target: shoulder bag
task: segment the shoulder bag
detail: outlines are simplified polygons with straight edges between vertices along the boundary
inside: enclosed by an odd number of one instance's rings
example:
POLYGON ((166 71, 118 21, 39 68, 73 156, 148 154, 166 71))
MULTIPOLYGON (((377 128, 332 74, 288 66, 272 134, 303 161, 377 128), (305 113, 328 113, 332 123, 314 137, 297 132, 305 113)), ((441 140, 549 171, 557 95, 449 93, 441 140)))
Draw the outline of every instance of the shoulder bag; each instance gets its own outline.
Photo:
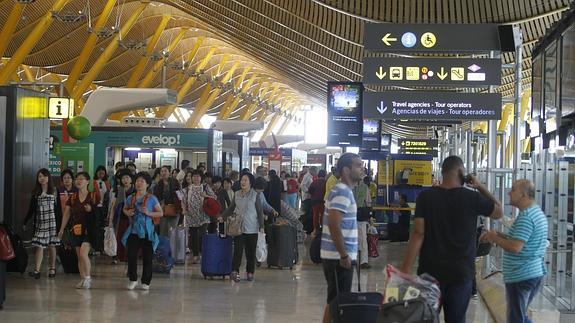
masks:
POLYGON ((241 235, 243 232, 243 216, 239 214, 235 213, 234 213, 226 219, 226 234, 233 237, 241 235))

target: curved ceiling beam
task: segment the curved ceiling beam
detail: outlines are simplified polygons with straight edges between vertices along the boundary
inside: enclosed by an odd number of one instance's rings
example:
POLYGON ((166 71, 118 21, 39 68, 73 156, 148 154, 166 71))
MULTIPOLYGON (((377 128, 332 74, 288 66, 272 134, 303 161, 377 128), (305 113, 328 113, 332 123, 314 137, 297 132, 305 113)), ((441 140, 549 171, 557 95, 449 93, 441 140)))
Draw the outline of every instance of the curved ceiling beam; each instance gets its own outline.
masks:
POLYGON ((50 12, 46 13, 40 21, 12 56, 10 60, 0 72, 0 85, 8 83, 12 75, 23 62, 33 48, 48 29, 53 21, 52 11, 59 11, 69 0, 56 0, 52 7, 50 12))
POLYGON ((15 30, 22 15, 22 12, 25 6, 24 4, 20 3, 14 3, 7 20, 3 26, 0 32, 0 39, 2 40, 0 43, 0 58, 3 57, 6 49, 11 40, 15 30))

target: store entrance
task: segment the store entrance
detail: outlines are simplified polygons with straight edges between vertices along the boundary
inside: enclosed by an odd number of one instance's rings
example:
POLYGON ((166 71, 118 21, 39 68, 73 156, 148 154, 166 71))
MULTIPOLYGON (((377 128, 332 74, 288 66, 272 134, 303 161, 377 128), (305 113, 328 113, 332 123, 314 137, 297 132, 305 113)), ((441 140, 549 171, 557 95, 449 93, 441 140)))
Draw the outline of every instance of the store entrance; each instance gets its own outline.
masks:
POLYGON ((169 166, 171 170, 175 169, 179 169, 182 160, 190 160, 190 167, 196 168, 201 163, 206 165, 207 161, 207 150, 203 149, 184 149, 162 148, 138 147, 108 147, 108 165, 113 165, 120 160, 126 163, 134 163, 138 171, 149 171, 155 168, 165 166, 169 166))

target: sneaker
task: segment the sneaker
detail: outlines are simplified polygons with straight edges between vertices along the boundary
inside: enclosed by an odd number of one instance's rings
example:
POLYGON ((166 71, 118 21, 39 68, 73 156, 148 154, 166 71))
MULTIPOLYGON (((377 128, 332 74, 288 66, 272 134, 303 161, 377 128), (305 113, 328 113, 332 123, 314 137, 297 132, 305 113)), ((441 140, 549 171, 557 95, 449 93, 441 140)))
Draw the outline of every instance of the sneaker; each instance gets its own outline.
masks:
POLYGON ((117 257, 114 257, 112 260, 111 264, 114 265, 118 264, 118 260, 117 257))
POLYGON ((82 289, 84 285, 84 281, 86 280, 82 279, 80 282, 75 285, 75 288, 78 289, 82 289))
POLYGON ((237 282, 241 282, 239 281, 241 280, 238 272, 232 272, 230 276, 231 280, 232 280, 237 283, 237 282))
POLYGON ((142 284, 138 287, 142 290, 148 290, 150 289, 150 285, 146 284, 142 284))
POLYGON ((253 281, 254 279, 254 274, 252 273, 247 273, 247 281, 253 281))
POLYGON ((472 293, 472 299, 478 299, 478 295, 475 291, 475 293, 472 293))
POLYGON ((127 284, 126 289, 129 290, 134 290, 136 287, 138 283, 137 281, 131 281, 127 284))
POLYGON ((197 256, 193 256, 192 264, 197 264, 199 261, 199 257, 197 256))
POLYGON ((85 289, 91 289, 91 282, 92 282, 91 278, 87 278, 83 280, 85 281, 84 282, 82 288, 85 289))
POLYGON ((360 265, 360 268, 363 269, 370 269, 371 267, 372 266, 367 263, 364 263, 360 265))

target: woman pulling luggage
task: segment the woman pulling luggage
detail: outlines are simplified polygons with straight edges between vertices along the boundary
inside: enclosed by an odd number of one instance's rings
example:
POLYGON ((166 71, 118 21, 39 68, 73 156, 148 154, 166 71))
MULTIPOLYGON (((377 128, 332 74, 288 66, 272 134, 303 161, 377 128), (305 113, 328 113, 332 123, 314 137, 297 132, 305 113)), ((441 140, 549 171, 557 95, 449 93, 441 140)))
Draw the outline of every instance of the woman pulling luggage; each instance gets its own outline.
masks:
POLYGON ((253 188, 255 181, 255 177, 250 173, 242 175, 240 182, 241 189, 235 193, 234 199, 230 207, 222 213, 222 218, 227 219, 233 216, 234 222, 240 226, 228 224, 228 230, 232 227, 238 227, 237 232, 228 232, 234 236, 234 248, 231 278, 236 282, 240 281, 239 271, 244 250, 246 254, 246 262, 247 280, 252 281, 254 277, 256 258, 256 251, 258 236, 258 232, 264 232, 264 218, 262 210, 262 204, 260 200, 260 195, 253 188))
POLYGON ((76 175, 75 182, 78 192, 70 197, 67 202, 60 231, 57 238, 61 239, 68 222, 71 221, 72 233, 71 242, 76 251, 78 258, 78 266, 82 280, 76 286, 76 288, 83 289, 91 289, 91 265, 89 257, 89 251, 97 238, 98 230, 98 220, 95 215, 94 210, 99 201, 95 194, 88 191, 88 184, 90 180, 90 175, 85 172, 81 172, 76 175))
POLYGON ((210 221, 209 217, 205 213, 203 209, 203 202, 205 197, 210 196, 215 198, 216 197, 209 185, 205 184, 202 184, 202 175, 200 171, 195 170, 186 173, 185 180, 185 187, 183 191, 184 195, 183 202, 183 208, 185 216, 185 222, 187 227, 189 227, 190 237, 190 248, 192 251, 194 264, 198 263, 201 250, 201 242, 203 235, 206 231, 207 225, 210 221))
POLYGON ((149 289, 152 276, 152 261, 154 252, 158 245, 159 241, 158 235, 156 234, 152 218, 162 217, 163 213, 159 202, 156 197, 146 192, 151 184, 152 180, 150 176, 147 172, 139 172, 136 176, 135 184, 136 192, 127 197, 124 204, 123 211, 130 219, 130 225, 122 238, 122 243, 127 247, 128 253, 128 273, 130 281, 127 286, 127 290, 132 290, 138 285, 137 264, 139 250, 142 250, 143 265, 140 289, 145 290, 149 289))
POLYGON ((40 278, 40 270, 43 257, 44 249, 48 248, 50 259, 50 265, 48 275, 49 279, 56 277, 56 246, 60 245, 60 240, 57 235, 57 219, 61 218, 61 209, 59 205, 59 197, 52 181, 51 176, 48 170, 44 168, 38 171, 36 175, 36 182, 32 194, 27 215, 24 221, 23 230, 25 231, 26 224, 33 218, 34 231, 34 235, 32 239, 32 244, 36 247, 35 254, 35 264, 34 271, 28 274, 36 279, 40 278))
POLYGON ((124 215, 122 211, 126 197, 133 193, 135 190, 133 184, 133 178, 130 171, 126 169, 121 169, 116 176, 118 183, 114 188, 111 195, 111 202, 108 214, 108 226, 114 228, 116 234, 117 244, 117 255, 113 257, 112 264, 117 264, 119 260, 125 262, 127 261, 127 253, 125 248, 121 243, 121 239, 129 224, 128 218, 124 215))
POLYGON ((162 166, 160 173, 161 178, 159 182, 155 187, 153 193, 159 201, 162 207, 165 216, 161 218, 159 223, 159 234, 163 236, 169 236, 170 231, 176 228, 178 224, 181 212, 181 202, 177 194, 177 192, 180 188, 178 181, 171 176, 170 168, 167 166, 162 166))

